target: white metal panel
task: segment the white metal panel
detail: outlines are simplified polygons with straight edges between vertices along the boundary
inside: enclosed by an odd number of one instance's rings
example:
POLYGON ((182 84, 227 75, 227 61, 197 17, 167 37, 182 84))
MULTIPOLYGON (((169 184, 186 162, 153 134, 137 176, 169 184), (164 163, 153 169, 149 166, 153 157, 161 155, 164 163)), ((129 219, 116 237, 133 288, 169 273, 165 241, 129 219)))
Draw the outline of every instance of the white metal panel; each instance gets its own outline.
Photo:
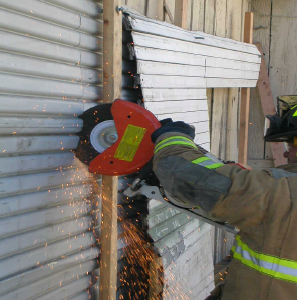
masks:
POLYGON ((18 136, 0 137, 0 157, 9 154, 27 154, 31 153, 54 152, 61 152, 76 149, 79 139, 77 136, 61 136, 55 135, 51 136, 49 135, 47 136, 18 136))
POLYGON ((129 25, 133 31, 152 34, 159 36, 162 36, 178 40, 182 40, 187 41, 194 43, 205 44, 207 45, 225 49, 231 49, 235 51, 239 51, 248 53, 252 53, 256 55, 260 55, 255 45, 248 44, 235 42, 230 39, 220 39, 216 37, 198 32, 196 33, 184 30, 176 26, 166 23, 160 22, 135 15, 128 16, 129 21, 129 25))
POLYGON ((197 89, 202 88, 206 88, 206 82, 205 78, 201 77, 181 77, 177 76, 155 75, 146 75, 140 74, 140 85, 144 88, 161 88, 165 89, 170 88, 183 88, 181 89, 188 88, 197 89))
POLYGON ((0 216, 5 217, 31 211, 39 210, 47 208, 52 206, 59 205, 59 203, 62 203, 74 201, 81 200, 92 192, 91 188, 89 184, 84 184, 80 183, 72 186, 68 186, 64 188, 57 188, 49 190, 45 190, 31 193, 21 194, 0 198, 0 216))
POLYGON ((24 300, 31 299, 63 299, 79 296, 96 283, 99 252, 98 245, 100 217, 96 203, 101 198, 93 197, 95 181, 87 171, 86 167, 76 160, 72 151, 76 148, 79 140, 75 134, 81 130, 83 123, 78 117, 85 109, 96 105, 102 94, 102 53, 102 21, 100 20, 102 7, 93 2, 83 0, 59 1, 42 1, 32 0, 16 1, 0 0, 0 192, 0 299, 24 300))
POLYGON ((102 86, 97 86, 83 85, 76 83, 72 83, 63 81, 51 80, 40 78, 35 77, 23 76, 0 73, 0 89, 3 94, 27 95, 49 97, 54 97, 62 99, 70 98, 75 99, 95 100, 102 96, 102 86))
POLYGON ((206 78, 220 78, 229 79, 227 78, 234 79, 243 79, 254 80, 258 80, 259 74, 259 72, 258 72, 243 70, 228 69, 216 68, 207 67, 206 70, 206 78))
POLYGON ((20 156, 0 157, 0 176, 14 175, 19 174, 30 173, 38 171, 62 168, 68 166, 76 167, 80 166, 79 162, 75 158, 74 154, 70 152, 62 153, 41 154, 37 155, 20 156))
POLYGON ((54 79, 85 83, 94 84, 98 84, 102 83, 102 70, 96 70, 92 69, 82 68, 78 66, 72 66, 64 64, 42 60, 40 59, 30 58, 5 52, 0 52, 0 72, 5 72, 33 76, 50 78, 54 79))
POLYGON ((57 99, 49 98, 41 98, 25 96, 0 95, 0 114, 9 114, 26 115, 38 115, 47 116, 56 115, 58 110, 60 116, 71 116, 71 117, 75 116, 80 115, 86 110, 89 105, 93 105, 93 103, 87 103, 80 101, 61 100, 57 99))
POLYGON ((19 193, 33 192, 37 190, 42 190, 47 189, 50 191, 51 188, 59 187, 76 184, 74 183, 88 180, 88 174, 75 169, 76 170, 66 170, 61 172, 60 170, 56 171, 49 172, 36 174, 29 174, 17 176, 9 177, 2 177, 0 180, 0 186, 1 188, 0 193, 0 197, 11 195, 19 193))
POLYGON ((201 55, 209 57, 216 57, 248 62, 253 63, 260 63, 262 58, 258 55, 251 54, 243 52, 235 51, 228 49, 222 49, 215 46, 197 44, 197 43, 182 41, 177 40, 160 36, 153 35, 140 33, 136 32, 132 32, 133 42, 135 46, 166 50, 177 52, 201 55))
POLYGON ((144 98, 146 102, 151 102, 149 101, 155 102, 182 100, 190 100, 203 99, 207 99, 206 93, 206 89, 158 89, 156 88, 152 89, 146 88, 142 88, 142 93, 144 98))
POLYGON ((176 64, 165 63, 161 63, 150 61, 145 61, 137 60, 137 73, 139 74, 160 75, 171 75, 169 76, 176 75, 190 77, 205 77, 205 68, 204 66, 198 67, 200 66, 181 65, 177 68, 176 64))
POLYGON ((179 64, 199 66, 205 66, 205 57, 199 55, 180 53, 182 52, 176 52, 164 50, 156 49, 145 47, 140 47, 136 46, 135 45, 134 50, 135 55, 138 60, 145 60, 159 62, 163 62, 179 64))
POLYGON ((18 12, 31 17, 40 19, 70 28, 75 30, 84 31, 90 34, 97 35, 102 35, 103 30, 103 26, 102 21, 97 21, 67 10, 36 0, 24 0, 20 1, 16 0, 0 0, 0 7, 10 10, 18 12))
POLYGON ((220 78, 207 78, 206 81, 207 88, 215 88, 234 87, 249 87, 251 88, 256 86, 257 84, 257 79, 251 80, 241 79, 235 78, 237 79, 231 78, 232 79, 220 78))
POLYGON ((13 52, 46 59, 68 63, 72 65, 78 65, 98 68, 102 66, 102 55, 99 53, 90 52, 81 50, 71 47, 53 43, 46 41, 33 38, 1 30, 0 31, 0 49, 6 51, 13 52))
POLYGON ((12 135, 31 134, 47 134, 63 134, 78 133, 82 129, 83 124, 82 120, 75 118, 68 118, 46 117, 41 118, 27 117, 0 117, 0 134, 3 135, 14 134, 12 135))
MULTIPOLYGON (((27 285, 22 286, 19 290, 15 291, 14 290, 0 298, 3 300, 17 299, 21 294, 24 299, 30 299, 34 297, 41 296, 44 290, 54 290, 59 289, 62 285, 61 283, 65 284, 74 280, 76 281, 78 276, 79 279, 82 276, 92 272, 96 266, 96 260, 91 260, 81 264, 68 268, 57 273, 53 275, 33 282, 27 285), (73 273, 77 277, 74 278, 73 273)), ((89 299, 88 297, 84 299, 89 299)))
POLYGON ((201 126, 200 128, 198 124, 197 126, 199 131, 197 133, 197 128, 196 131, 195 139, 194 140, 196 144, 201 145, 202 145, 209 142, 210 140, 210 134, 209 130, 208 132, 201 132, 201 126))
POLYGON ((259 72, 260 68, 260 67, 259 63, 251 63, 233 60, 231 57, 231 59, 227 59, 212 57, 208 57, 206 60, 206 68, 210 67, 226 69, 233 69, 245 71, 250 71, 259 72))
POLYGON ((81 249, 91 247, 94 243, 94 237, 92 232, 71 237, 52 243, 48 243, 47 247, 42 247, 32 250, 24 255, 23 253, 10 257, 6 258, 0 262, 0 274, 1 278, 7 277, 17 273, 23 270, 26 270, 36 266, 43 265, 45 262, 57 259, 63 255, 68 255, 77 252, 81 249))
POLYGON ((102 11, 103 7, 102 5, 102 1, 94 1, 100 3, 99 5, 91 1, 85 0, 46 0, 44 1, 64 8, 86 15, 95 19, 99 19, 102 15, 102 11))
POLYGON ((102 51, 102 43, 101 39, 96 37, 62 27, 41 21, 37 19, 33 19, 29 17, 4 10, 0 10, 0 28, 6 30, 34 37, 44 39, 53 42, 75 47, 77 47, 91 51, 102 51))
MULTIPOLYGON (((8 278, 4 280, 0 281, 0 294, 1 298, 6 296, 5 294, 9 292, 14 291, 19 295, 18 291, 15 287, 21 288, 25 286, 34 282, 38 282, 38 280, 52 276, 56 276, 56 273, 61 271, 66 270, 72 266, 79 265, 89 260, 96 259, 99 255, 99 249, 96 247, 89 249, 80 251, 80 253, 71 254, 63 259, 59 259, 49 263, 42 266, 44 267, 34 268, 24 273, 8 278)), ((8 298, 11 299, 19 299, 17 298, 8 298)))
POLYGON ((204 111, 208 112, 208 108, 207 101, 206 99, 204 100, 189 100, 177 101, 155 102, 145 102, 145 107, 149 110, 158 114, 175 113, 195 111, 199 110, 200 111, 204 111))
POLYGON ((173 120, 176 121, 184 121, 188 123, 195 123, 207 121, 209 120, 208 113, 207 113, 204 111, 197 111, 193 112, 180 113, 170 114, 159 114, 155 112, 154 112, 159 118, 163 118, 164 119, 172 117, 173 120))

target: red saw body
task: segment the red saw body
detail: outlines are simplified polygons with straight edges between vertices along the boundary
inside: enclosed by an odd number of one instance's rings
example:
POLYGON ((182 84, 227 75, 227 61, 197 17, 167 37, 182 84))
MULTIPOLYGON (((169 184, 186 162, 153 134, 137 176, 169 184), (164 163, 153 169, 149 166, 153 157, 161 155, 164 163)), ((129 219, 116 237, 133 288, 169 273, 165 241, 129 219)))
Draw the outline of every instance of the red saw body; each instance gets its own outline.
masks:
POLYGON ((154 152, 154 145, 151 140, 152 133, 157 129, 161 127, 161 125, 157 118, 149 111, 139 105, 123 100, 116 100, 111 107, 111 111, 117 132, 118 136, 118 140, 111 146, 92 160, 89 166, 89 172, 98 174, 114 176, 131 174, 137 172, 149 162, 153 156, 154 152))

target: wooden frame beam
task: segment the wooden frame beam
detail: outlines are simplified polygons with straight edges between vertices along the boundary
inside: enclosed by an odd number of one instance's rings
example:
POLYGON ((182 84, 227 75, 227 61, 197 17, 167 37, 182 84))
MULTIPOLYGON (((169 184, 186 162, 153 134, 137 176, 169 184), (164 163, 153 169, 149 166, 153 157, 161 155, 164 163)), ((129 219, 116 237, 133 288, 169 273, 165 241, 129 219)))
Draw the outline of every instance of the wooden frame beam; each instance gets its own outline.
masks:
MULTIPOLYGON (((118 186, 118 177, 103 176, 102 181, 102 212, 101 235, 100 270, 99 299, 116 300, 117 276, 117 241, 118 237, 117 230, 117 208, 118 186)), ((103 15, 104 24, 103 31, 103 74, 104 78, 103 89, 103 101, 106 103, 111 103, 117 98, 121 98, 122 74, 122 13, 117 11, 117 7, 121 7, 122 0, 104 0, 103 3, 104 10, 103 15)))
MULTIPOLYGON (((270 115, 274 115, 276 111, 270 84, 268 72, 263 51, 261 44, 255 44, 262 55, 262 59, 261 63, 260 74, 258 82, 258 88, 261 100, 262 107, 264 116, 270 115)), ((275 167, 282 165, 287 164, 287 159, 283 157, 284 147, 283 143, 268 143, 270 144, 275 167)))
MULTIPOLYGON (((241 97, 240 118, 239 141, 239 148, 238 161, 239 163, 247 165, 248 151, 248 133, 249 119, 250 97, 250 88, 241 88, 241 97)), ((253 43, 253 30, 254 16, 252 12, 245 12, 244 33, 244 43, 253 43)))
POLYGON ((187 28, 187 22, 188 4, 188 0, 175 0, 175 11, 174 24, 185 29, 187 28))

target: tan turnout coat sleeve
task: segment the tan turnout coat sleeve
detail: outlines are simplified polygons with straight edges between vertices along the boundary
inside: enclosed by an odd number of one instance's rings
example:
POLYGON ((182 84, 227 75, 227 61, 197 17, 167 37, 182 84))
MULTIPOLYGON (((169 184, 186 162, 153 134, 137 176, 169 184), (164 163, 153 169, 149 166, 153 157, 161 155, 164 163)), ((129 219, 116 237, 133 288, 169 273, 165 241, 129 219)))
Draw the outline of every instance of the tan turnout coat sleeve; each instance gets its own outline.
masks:
MULTIPOLYGON (((297 169, 295 165, 281 169, 272 169, 267 171, 253 170, 245 170, 235 165, 224 165, 210 170, 191 162, 205 155, 197 149, 183 145, 173 145, 162 149, 155 154, 154 161, 154 170, 161 183, 169 193, 185 202, 202 207, 213 217, 230 223, 240 229, 241 240, 257 253, 261 253, 275 257, 297 261, 297 212, 296 208, 297 200, 297 169)), ((259 271, 252 269, 233 258, 227 280, 227 284, 224 292, 223 299, 228 300, 238 299, 261 300, 297 299, 297 283, 289 282, 264 275, 259 271)), ((169 137, 179 136, 189 137, 179 133, 163 134, 158 140, 156 145, 169 137)))

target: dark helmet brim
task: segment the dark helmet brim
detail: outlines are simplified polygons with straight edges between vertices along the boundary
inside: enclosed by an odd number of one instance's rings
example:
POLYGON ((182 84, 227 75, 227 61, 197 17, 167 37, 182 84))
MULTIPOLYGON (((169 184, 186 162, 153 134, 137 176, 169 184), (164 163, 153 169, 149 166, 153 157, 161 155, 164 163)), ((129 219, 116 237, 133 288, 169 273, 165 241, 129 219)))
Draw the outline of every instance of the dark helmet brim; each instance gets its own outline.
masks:
POLYGON ((294 141, 294 137, 296 137, 297 135, 297 131, 289 131, 291 132, 286 132, 275 134, 265 136, 264 139, 267 142, 284 142, 293 143, 294 141))

